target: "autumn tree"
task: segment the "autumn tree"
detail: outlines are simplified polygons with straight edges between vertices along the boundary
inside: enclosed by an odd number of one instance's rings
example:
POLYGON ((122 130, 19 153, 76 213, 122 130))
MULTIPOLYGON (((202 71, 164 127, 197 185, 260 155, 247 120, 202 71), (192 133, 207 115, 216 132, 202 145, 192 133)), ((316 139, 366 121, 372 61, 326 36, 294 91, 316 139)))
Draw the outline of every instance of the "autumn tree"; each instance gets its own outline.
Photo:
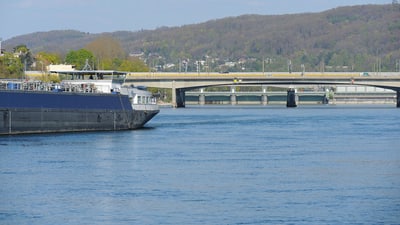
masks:
POLYGON ((125 59, 126 55, 119 41, 115 39, 110 36, 103 36, 86 45, 85 49, 86 49, 92 52, 97 59, 99 64, 99 68, 104 69, 118 69, 115 67, 115 63, 112 62, 116 59, 120 59, 121 60, 125 59))
POLYGON ((86 45, 85 49, 87 49, 92 52, 98 61, 99 68, 104 69, 125 71, 134 72, 139 72, 148 71, 148 68, 142 60, 138 58, 134 57, 127 57, 125 52, 121 46, 120 42, 110 36, 103 36, 86 45))
POLYGON ((44 51, 40 52, 35 55, 36 65, 36 70, 39 70, 44 71, 47 66, 53 64, 59 64, 61 61, 60 55, 59 55, 55 53, 42 52, 44 51))
POLYGON ((140 59, 136 57, 128 57, 127 59, 122 61, 118 68, 119 71, 139 72, 149 71, 147 70, 149 70, 145 63, 140 59))

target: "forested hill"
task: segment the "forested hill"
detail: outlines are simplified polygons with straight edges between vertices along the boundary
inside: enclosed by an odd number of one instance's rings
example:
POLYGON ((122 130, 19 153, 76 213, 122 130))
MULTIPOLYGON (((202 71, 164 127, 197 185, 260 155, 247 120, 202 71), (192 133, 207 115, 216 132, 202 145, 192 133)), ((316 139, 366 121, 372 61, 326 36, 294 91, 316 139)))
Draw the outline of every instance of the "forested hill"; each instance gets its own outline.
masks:
POLYGON ((40 51, 57 52, 63 54, 68 51, 83 48, 87 44, 102 35, 110 35, 119 40, 127 53, 143 53, 142 57, 148 60, 151 57, 156 58, 158 64, 176 63, 181 59, 193 61, 200 60, 211 60, 214 64, 218 61, 229 61, 246 63, 255 62, 263 58, 269 59, 271 69, 283 70, 289 59, 295 65, 301 65, 318 70, 323 66, 347 68, 362 70, 370 69, 379 59, 386 70, 394 69, 400 58, 400 8, 398 4, 389 4, 385 5, 369 5, 342 7, 319 13, 291 14, 287 15, 246 15, 215 20, 202 23, 177 27, 164 27, 153 30, 144 30, 135 32, 125 31, 97 34, 91 34, 72 30, 43 32, 34 33, 16 37, 2 42, 8 50, 20 44, 26 44, 33 53, 40 51))

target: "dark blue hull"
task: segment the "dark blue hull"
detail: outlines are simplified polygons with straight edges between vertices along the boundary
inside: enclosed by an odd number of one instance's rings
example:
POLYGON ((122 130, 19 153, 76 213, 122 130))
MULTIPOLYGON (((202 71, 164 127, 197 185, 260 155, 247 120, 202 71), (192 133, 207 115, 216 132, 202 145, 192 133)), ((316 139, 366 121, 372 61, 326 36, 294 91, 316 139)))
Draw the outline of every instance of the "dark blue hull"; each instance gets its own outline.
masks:
POLYGON ((63 109, 85 109, 120 110, 133 110, 128 97, 129 96, 117 94, 102 94, 84 93, 62 92, 41 92, 19 91, 0 91, 0 108, 40 108, 63 109))
POLYGON ((89 131, 112 130, 121 130, 136 129, 141 127, 155 115, 158 113, 158 110, 149 111, 139 110, 133 110, 129 100, 128 96, 117 94, 91 94, 36 92, 4 91, 0 91, 0 134, 46 133, 53 132, 72 132, 89 131))

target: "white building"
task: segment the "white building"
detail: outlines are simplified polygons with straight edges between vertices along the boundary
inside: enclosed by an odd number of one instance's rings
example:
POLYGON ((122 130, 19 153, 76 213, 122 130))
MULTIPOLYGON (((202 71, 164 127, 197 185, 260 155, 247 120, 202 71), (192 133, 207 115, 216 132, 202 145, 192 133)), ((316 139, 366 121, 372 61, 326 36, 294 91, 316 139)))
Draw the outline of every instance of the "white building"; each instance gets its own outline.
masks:
POLYGON ((73 65, 61 64, 57 64, 59 65, 51 65, 47 66, 47 71, 73 71, 75 70, 75 66, 73 65))

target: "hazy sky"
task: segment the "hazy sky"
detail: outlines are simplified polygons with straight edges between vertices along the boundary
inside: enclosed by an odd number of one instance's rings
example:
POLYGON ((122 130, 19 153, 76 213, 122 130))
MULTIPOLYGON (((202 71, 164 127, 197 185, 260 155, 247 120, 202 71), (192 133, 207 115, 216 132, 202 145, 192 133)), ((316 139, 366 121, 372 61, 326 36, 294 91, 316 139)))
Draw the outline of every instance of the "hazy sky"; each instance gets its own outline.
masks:
POLYGON ((71 29, 93 33, 109 32, 122 30, 127 31, 136 31, 142 29, 153 29, 164 26, 179 26, 187 24, 199 23, 214 19, 247 14, 260 14, 265 15, 310 12, 318 12, 341 6, 367 4, 390 4, 393 0, 0 0, 0 38, 5 40, 12 37, 39 31, 43 31, 71 29))

